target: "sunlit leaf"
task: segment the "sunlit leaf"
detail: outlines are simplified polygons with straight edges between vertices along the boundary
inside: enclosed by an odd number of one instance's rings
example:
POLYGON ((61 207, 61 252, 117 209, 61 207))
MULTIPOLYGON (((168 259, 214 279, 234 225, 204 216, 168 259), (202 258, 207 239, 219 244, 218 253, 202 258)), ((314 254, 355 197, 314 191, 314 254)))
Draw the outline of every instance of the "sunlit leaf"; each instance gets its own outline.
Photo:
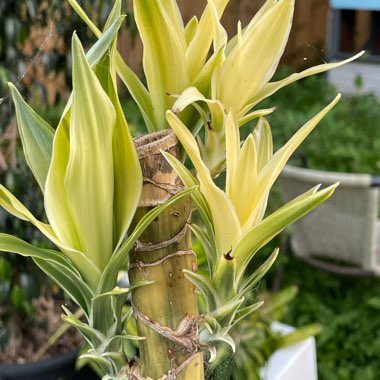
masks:
POLYGON ((214 32, 213 35, 214 35, 213 40, 213 50, 215 51, 219 51, 219 50, 227 45, 228 36, 226 31, 220 22, 220 17, 217 9, 215 5, 214 0, 208 0, 208 7, 210 7, 210 11, 212 18, 212 24, 214 32))
POLYGON ((196 142, 191 133, 175 115, 171 111, 167 111, 167 118, 170 125, 172 127, 195 167, 197 171, 197 175, 200 182, 200 190, 204 195, 209 205, 212 215, 215 232, 217 248, 218 252, 225 254, 231 249, 231 242, 234 242, 240 234, 240 225, 232 204, 224 192, 215 185, 211 177, 209 170, 203 162, 196 142))
POLYGON ((234 47, 221 66, 215 86, 215 91, 216 99, 220 99, 228 110, 232 109, 235 114, 239 113, 251 100, 256 93, 261 90, 274 74, 285 47, 290 30, 294 6, 294 0, 283 0, 277 2, 261 17, 256 21, 252 27, 247 29, 243 35, 241 42, 234 47))
POLYGON ((172 111, 174 114, 178 114, 182 112, 185 108, 197 102, 204 102, 208 107, 210 111, 211 115, 211 125, 212 129, 216 131, 220 131, 223 127, 224 123, 225 113, 224 107, 219 101, 215 100, 206 99, 204 95, 199 92, 197 88, 193 87, 188 87, 190 88, 185 89, 175 102, 172 107, 172 111))
MULTIPOLYGON (((210 4, 208 4, 205 9, 201 17, 196 33, 191 42, 186 52, 186 59, 189 71, 189 78, 191 82, 199 75, 206 61, 213 39, 213 33, 210 33, 210 25, 212 25, 212 10, 210 4)), ((225 8, 230 0, 213 0, 220 19, 223 13, 225 8)))
POLYGON ((167 94, 177 94, 183 91, 188 85, 189 81, 185 56, 186 43, 183 34, 179 33, 176 24, 169 16, 164 6, 161 2, 150 0, 138 0, 133 2, 135 19, 144 45, 143 65, 150 95, 152 101, 156 130, 164 129, 167 125, 165 115, 165 110, 170 109, 173 102, 172 98, 167 94))
POLYGON ((229 113, 225 121, 226 147, 226 193, 229 197, 233 191, 233 188, 235 184, 235 177, 234 177, 240 151, 240 136, 239 132, 238 127, 231 113, 229 113))
POLYGON ((140 198, 142 187, 142 175, 140 165, 137 154, 129 128, 121 106, 117 91, 116 72, 116 39, 106 56, 103 59, 95 68, 96 74, 113 105, 116 113, 116 118, 112 141, 114 184, 113 210, 114 218, 114 227, 113 249, 116 250, 124 239, 135 212, 140 198))
MULTIPOLYGON (((256 110, 248 114, 245 114, 244 109, 243 110, 242 114, 246 115, 245 116, 238 118, 237 117, 239 126, 242 126, 251 121, 257 118, 265 116, 274 112, 276 108, 274 107, 272 108, 264 109, 260 110, 256 110)), ((250 109, 251 107, 247 108, 250 109)))
POLYGON ((184 35, 185 36, 186 44, 189 45, 192 40, 193 39, 198 27, 198 18, 195 16, 193 16, 189 21, 186 26, 185 28, 184 35))
POLYGON ((257 193, 257 186, 258 180, 257 165, 258 161, 256 148, 253 136, 251 134, 245 141, 241 149, 236 163, 236 167, 231 180, 230 181, 230 189, 229 196, 233 204, 241 225, 244 225, 251 213, 253 203, 257 193))
POLYGON ((260 219, 262 215, 262 209, 260 206, 267 197, 270 190, 281 171, 292 154, 316 126, 323 117, 336 105, 340 98, 340 93, 333 101, 297 131, 294 135, 283 147, 278 150, 264 166, 260 172, 258 177, 255 202, 252 207, 253 211, 250 216, 244 227, 245 231, 256 224, 260 219))

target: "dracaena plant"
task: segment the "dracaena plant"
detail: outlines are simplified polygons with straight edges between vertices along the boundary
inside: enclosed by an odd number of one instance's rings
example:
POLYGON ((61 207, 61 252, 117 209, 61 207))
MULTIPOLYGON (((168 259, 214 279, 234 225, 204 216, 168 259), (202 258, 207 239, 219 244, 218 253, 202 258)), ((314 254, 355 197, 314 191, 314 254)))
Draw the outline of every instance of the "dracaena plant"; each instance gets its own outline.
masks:
POLYGON ((246 330, 249 319, 262 304, 251 297, 252 290, 272 265, 278 253, 277 249, 253 273, 248 273, 248 265, 259 250, 287 226, 328 198, 336 186, 322 190, 312 189, 264 218, 270 189, 289 157, 323 117, 338 101, 339 97, 308 122, 278 152, 273 152, 271 130, 264 116, 275 109, 255 110, 257 103, 282 87, 303 77, 330 69, 341 64, 323 64, 277 82, 269 82, 278 64, 289 33, 295 0, 268 0, 244 30, 239 24, 236 37, 229 41, 220 20, 228 0, 209 0, 200 21, 193 17, 185 27, 175 0, 134 0, 134 14, 144 46, 144 68, 147 89, 116 52, 116 34, 122 21, 121 2, 117 0, 102 32, 97 28, 74 0, 68 0, 100 40, 86 55, 75 33, 72 42, 73 66, 73 92, 55 131, 25 103, 13 85, 11 87, 26 159, 43 193, 47 223, 37 220, 4 186, 0 186, 0 205, 14 215, 31 222, 54 243, 59 250, 40 249, 10 235, 0 234, 0 249, 32 257, 38 266, 58 282, 83 311, 84 320, 80 320, 66 309, 64 319, 79 329, 90 347, 83 357, 94 362, 106 379, 200 379, 204 377, 202 350, 211 353, 205 358, 222 360, 225 353, 235 352, 237 343, 244 345, 238 332, 240 325, 246 330), (122 78, 140 108, 149 134, 133 142, 117 95, 116 72, 122 78), (196 274, 197 259, 192 248, 191 231, 203 245, 207 256, 208 274, 196 274), (131 283, 130 290, 116 287, 120 269, 128 269, 131 283), (254 119, 259 119, 246 141, 240 142, 240 127, 254 119), (132 359, 125 348, 130 340, 139 340, 139 359, 132 359), (191 197, 202 218, 202 223, 191 223, 191 197), (225 169, 227 182, 223 188, 217 186, 213 179, 225 169), (138 336, 129 335, 128 320, 135 316, 138 336), (179 152, 173 130, 182 145, 184 155, 179 152), (190 168, 184 165, 184 156, 189 156, 190 168), (195 287, 200 292, 198 309, 195 287), (129 306, 124 303, 131 291, 129 306))

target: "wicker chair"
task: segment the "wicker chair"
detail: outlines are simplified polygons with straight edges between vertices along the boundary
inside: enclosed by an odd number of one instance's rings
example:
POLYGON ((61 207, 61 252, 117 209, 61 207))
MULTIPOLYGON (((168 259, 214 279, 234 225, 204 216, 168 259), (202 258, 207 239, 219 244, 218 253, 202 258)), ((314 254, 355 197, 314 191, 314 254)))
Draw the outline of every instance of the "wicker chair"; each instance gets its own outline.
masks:
POLYGON ((285 201, 289 201, 314 186, 321 183, 323 187, 340 181, 339 187, 330 199, 302 218, 293 225, 290 243, 292 250, 296 255, 314 266, 336 273, 347 275, 363 275, 380 274, 380 222, 378 218, 380 177, 376 177, 365 174, 353 174, 329 172, 296 167, 287 165, 278 179, 285 201))

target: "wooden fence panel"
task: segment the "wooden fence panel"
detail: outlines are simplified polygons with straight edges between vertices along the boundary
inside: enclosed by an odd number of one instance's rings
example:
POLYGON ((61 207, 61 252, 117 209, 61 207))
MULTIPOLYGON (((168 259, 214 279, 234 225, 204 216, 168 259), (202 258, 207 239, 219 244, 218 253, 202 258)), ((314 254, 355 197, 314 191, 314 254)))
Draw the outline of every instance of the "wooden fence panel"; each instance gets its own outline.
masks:
POLYGON ((296 0, 295 10, 292 29, 290 35, 287 47, 282 61, 297 67, 308 66, 318 63, 322 63, 326 56, 326 51, 328 40, 329 0, 296 0))

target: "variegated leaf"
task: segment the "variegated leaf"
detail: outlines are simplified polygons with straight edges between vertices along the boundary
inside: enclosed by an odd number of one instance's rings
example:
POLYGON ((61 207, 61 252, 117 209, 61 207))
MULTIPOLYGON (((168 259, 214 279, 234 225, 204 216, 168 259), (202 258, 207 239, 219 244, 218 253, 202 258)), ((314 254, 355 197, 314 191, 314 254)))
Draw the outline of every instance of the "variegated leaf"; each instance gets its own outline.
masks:
POLYGON ((290 30, 294 7, 294 0, 282 0, 277 2, 258 19, 251 28, 248 28, 243 35, 240 43, 235 46, 222 64, 215 83, 215 98, 221 100, 227 109, 231 111, 236 115, 248 104, 256 93, 260 91, 273 75, 277 67, 285 47, 290 30))
POLYGON ((215 185, 211 177, 209 170, 203 162, 196 142, 190 131, 183 124, 171 111, 167 111, 167 119, 190 158, 197 171, 197 175, 200 182, 200 189, 208 203, 211 211, 215 231, 217 250, 220 254, 225 254, 230 251, 232 245, 240 235, 240 225, 232 204, 224 192, 215 185))
POLYGON ((134 12, 136 21, 144 47, 143 65, 153 108, 156 130, 164 129, 167 125, 165 115, 165 111, 171 108, 173 101, 169 94, 177 94, 182 92, 189 84, 187 65, 185 58, 186 44, 184 39, 184 35, 179 33, 162 2, 151 0, 134 0, 134 12))
POLYGON ((255 201, 252 207, 252 212, 243 229, 246 231, 260 221, 262 214, 262 203, 267 197, 270 190, 281 171, 292 154, 316 126, 323 117, 336 105, 340 98, 340 93, 333 101, 297 131, 294 135, 282 148, 277 151, 265 165, 260 172, 258 176, 255 201))
POLYGON ((78 38, 74 34, 73 41, 73 94, 72 107, 70 115, 70 125, 60 124, 55 137, 52 161, 46 183, 45 200, 45 208, 49 221, 60 240, 72 247, 83 252, 100 269, 104 268, 113 250, 113 205, 114 183, 112 141, 116 118, 115 109, 91 68, 86 58, 78 38))

